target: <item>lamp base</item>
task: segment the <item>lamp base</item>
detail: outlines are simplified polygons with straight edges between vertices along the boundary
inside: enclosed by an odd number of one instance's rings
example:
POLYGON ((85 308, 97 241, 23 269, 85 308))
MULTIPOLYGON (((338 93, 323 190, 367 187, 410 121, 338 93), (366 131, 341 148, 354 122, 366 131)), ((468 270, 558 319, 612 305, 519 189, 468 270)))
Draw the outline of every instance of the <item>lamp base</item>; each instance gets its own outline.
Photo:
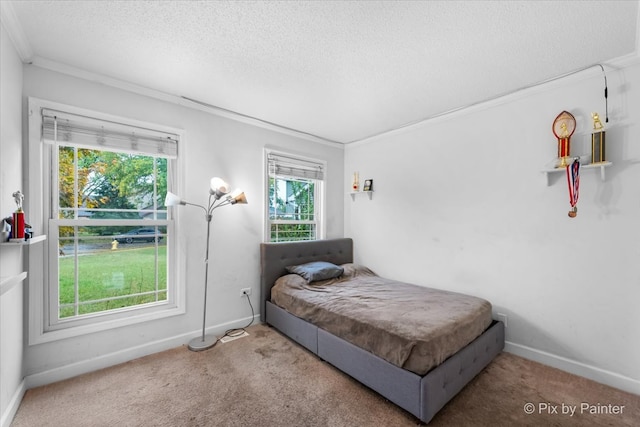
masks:
POLYGON ((201 351, 206 350, 212 347, 216 344, 218 340, 215 336, 211 335, 205 335, 204 338, 200 336, 191 340, 188 345, 189 350, 194 351, 201 351))

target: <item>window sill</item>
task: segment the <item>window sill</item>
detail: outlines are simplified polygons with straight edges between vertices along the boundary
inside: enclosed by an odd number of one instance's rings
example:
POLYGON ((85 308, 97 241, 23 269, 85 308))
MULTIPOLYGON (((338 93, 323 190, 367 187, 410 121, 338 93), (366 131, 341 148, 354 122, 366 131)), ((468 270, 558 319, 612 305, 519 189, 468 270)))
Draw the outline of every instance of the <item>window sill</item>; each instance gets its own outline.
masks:
POLYGON ((111 319, 99 322, 77 326, 70 326, 63 329, 59 329, 50 331, 32 331, 29 338, 29 345, 34 345, 66 339, 100 332, 122 327, 130 326, 142 323, 185 314, 185 309, 181 307, 174 307, 161 310, 115 319, 111 319))

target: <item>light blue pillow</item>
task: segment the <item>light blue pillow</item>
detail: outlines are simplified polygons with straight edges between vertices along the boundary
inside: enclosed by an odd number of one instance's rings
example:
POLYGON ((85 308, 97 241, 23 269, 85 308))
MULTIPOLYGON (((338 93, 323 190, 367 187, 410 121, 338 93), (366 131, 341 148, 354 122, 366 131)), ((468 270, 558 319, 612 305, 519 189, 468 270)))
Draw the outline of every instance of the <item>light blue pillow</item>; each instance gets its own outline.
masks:
POLYGON ((327 262, 320 261, 316 262, 312 262, 300 265, 286 267, 286 270, 290 273, 298 274, 309 282, 324 280, 338 277, 342 275, 344 270, 343 267, 327 262))

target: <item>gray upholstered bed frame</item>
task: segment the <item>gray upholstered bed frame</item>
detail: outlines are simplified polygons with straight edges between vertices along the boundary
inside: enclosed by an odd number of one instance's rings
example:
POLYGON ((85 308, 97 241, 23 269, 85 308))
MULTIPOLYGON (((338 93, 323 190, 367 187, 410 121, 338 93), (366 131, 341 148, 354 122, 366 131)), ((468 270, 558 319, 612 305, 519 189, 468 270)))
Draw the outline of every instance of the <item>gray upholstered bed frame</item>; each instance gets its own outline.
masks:
POLYGON ((353 262, 353 243, 350 238, 288 243, 261 243, 261 320, 271 325, 321 358, 380 394, 426 423, 494 358, 504 348, 504 325, 500 322, 494 322, 482 335, 424 376, 420 376, 391 364, 367 351, 361 349, 283 310, 270 302, 271 289, 276 279, 286 273, 285 267, 320 260, 340 264, 353 262))

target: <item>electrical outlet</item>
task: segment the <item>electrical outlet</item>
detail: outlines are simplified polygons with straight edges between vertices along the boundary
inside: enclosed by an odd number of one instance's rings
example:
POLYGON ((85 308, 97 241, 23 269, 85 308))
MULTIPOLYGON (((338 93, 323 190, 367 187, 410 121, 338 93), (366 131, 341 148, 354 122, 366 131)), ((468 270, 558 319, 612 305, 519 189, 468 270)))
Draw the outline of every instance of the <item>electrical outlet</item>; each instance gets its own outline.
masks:
POLYGON ((496 313, 497 319, 498 320, 503 322, 506 329, 507 325, 507 315, 502 313, 496 313))
POLYGON ((241 289, 241 296, 246 296, 244 295, 250 296, 251 294, 251 288, 245 288, 241 289))

